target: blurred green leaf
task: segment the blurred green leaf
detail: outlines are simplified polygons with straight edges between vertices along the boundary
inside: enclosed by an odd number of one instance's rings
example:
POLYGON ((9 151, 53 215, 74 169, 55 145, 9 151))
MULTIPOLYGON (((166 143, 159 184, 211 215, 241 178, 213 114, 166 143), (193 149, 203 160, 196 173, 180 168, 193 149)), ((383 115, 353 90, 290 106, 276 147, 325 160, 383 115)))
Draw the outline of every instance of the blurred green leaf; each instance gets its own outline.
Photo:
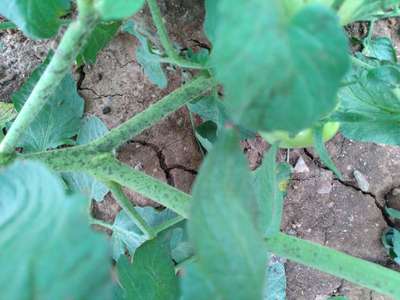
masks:
POLYGON ((124 23, 121 31, 126 32, 134 36, 139 40, 140 44, 136 51, 136 59, 143 69, 145 74, 151 82, 155 84, 160 88, 166 88, 168 84, 168 80, 166 75, 161 65, 162 57, 151 50, 151 46, 146 36, 140 33, 136 30, 134 22, 131 19, 124 23))
POLYGON ((122 22, 117 21, 113 22, 101 23, 97 25, 89 37, 85 45, 78 55, 76 60, 78 65, 87 64, 94 64, 96 61, 97 54, 104 48, 106 47, 116 34, 122 22))
POLYGON ((383 233, 382 238, 382 242, 389 255, 396 263, 400 265, 400 231, 394 228, 389 228, 383 233))
POLYGON ((14 23, 23 31, 25 35, 33 39, 50 38, 54 36, 58 31, 59 27, 62 23, 61 22, 60 17, 67 13, 70 8, 70 0, 2 0, 0 3, 0 14, 14 23))
POLYGON ((141 9, 145 2, 145 0, 97 0, 94 5, 96 9, 99 13, 101 18, 105 21, 115 20, 119 20, 127 18, 131 16, 141 9))
POLYGON ((261 299, 267 256, 261 232, 257 229, 256 218, 257 204, 254 197, 250 179, 251 175, 244 155, 240 149, 238 137, 233 130, 229 130, 220 137, 206 158, 197 177, 193 190, 193 200, 191 212, 191 217, 188 222, 188 227, 190 240, 193 244, 198 262, 199 269, 216 287, 212 299, 219 297, 223 299, 261 299))
MULTIPOLYGON (((70 73, 61 81, 54 94, 50 95, 50 98, 33 122, 29 126, 19 145, 17 145, 24 148, 24 152, 38 152, 57 147, 66 144, 75 144, 71 138, 77 134, 79 130, 84 107, 84 102, 78 93, 76 83, 71 73, 70 73)), ((12 100, 17 111, 20 111, 40 77, 43 73, 51 58, 50 54, 42 65, 36 68, 28 79, 17 92, 12 95, 12 100)))
MULTIPOLYGON (((89 199, 93 199, 98 202, 103 200, 105 196, 110 190, 102 183, 98 181, 94 178, 90 176, 83 172, 67 172, 62 174, 63 178, 67 183, 69 188, 75 192, 79 192, 84 195, 89 199)), ((79 131, 76 144, 79 145, 83 145, 88 143, 102 136, 109 131, 108 130, 105 124, 98 118, 94 116, 83 118, 81 122, 81 127, 79 131)))
POLYGON ((1 266, 0 277, 1 298, 10 299, 109 299, 111 283, 109 249, 106 239, 98 233, 92 232, 87 221, 87 202, 81 196, 65 194, 62 182, 42 165, 36 162, 26 162, 17 162, 5 169, 0 170, 0 246, 1 250, 0 261, 1 266))
POLYGON ((283 201, 286 190, 282 190, 282 182, 284 183, 288 181, 291 173, 291 169, 289 165, 285 164, 278 165, 276 162, 277 147, 275 144, 264 157, 262 164, 257 170, 252 173, 253 177, 253 185, 258 202, 259 212, 259 221, 261 229, 267 237, 273 235, 280 231, 283 208, 283 201))
POLYGON ((214 46, 211 56, 211 65, 215 70, 216 78, 223 84, 227 107, 234 119, 244 127, 257 131, 285 130, 294 133, 310 127, 336 107, 336 95, 342 79, 347 71, 349 63, 347 39, 333 11, 321 5, 308 5, 289 20, 283 13, 282 3, 276 0, 258 1, 239 0, 233 6, 230 0, 219 0, 217 9, 218 21, 214 46))
POLYGON ((161 240, 157 238, 143 244, 138 250, 137 249, 132 265, 124 255, 118 260, 117 269, 119 281, 124 291, 124 295, 123 299, 168 300, 179 300, 179 290, 178 281, 174 270, 174 266, 169 254, 168 246, 161 240))

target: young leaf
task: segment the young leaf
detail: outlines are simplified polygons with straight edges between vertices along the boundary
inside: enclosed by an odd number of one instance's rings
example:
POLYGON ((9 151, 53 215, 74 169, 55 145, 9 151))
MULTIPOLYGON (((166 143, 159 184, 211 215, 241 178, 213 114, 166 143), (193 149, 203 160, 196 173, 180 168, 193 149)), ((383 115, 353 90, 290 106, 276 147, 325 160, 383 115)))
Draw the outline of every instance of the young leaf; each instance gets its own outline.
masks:
POLYGON ((93 64, 95 63, 98 52, 102 50, 110 42, 117 32, 122 22, 117 21, 115 22, 102 23, 97 25, 89 37, 84 47, 78 55, 76 60, 78 65, 87 64, 93 64))
MULTIPOLYGON (((80 119, 83 113, 84 102, 77 92, 76 82, 71 74, 68 74, 62 81, 54 94, 50 95, 50 99, 35 119, 30 125, 26 133, 23 137, 19 145, 24 148, 24 152, 37 152, 60 146, 66 144, 73 144, 71 137, 77 134, 80 126, 80 119)), ((18 91, 13 94, 12 99, 17 111, 20 111, 35 85, 44 71, 50 60, 51 54, 45 62, 35 69, 29 78, 18 91)))
POLYGON ((122 31, 126 32, 134 36, 139 40, 140 44, 136 51, 136 60, 142 67, 146 76, 148 77, 151 82, 155 84, 160 88, 166 88, 168 84, 168 80, 166 75, 161 65, 162 57, 152 52, 149 43, 148 39, 144 35, 140 33, 135 29, 135 25, 133 21, 129 19, 123 26, 122 31))
POLYGON ((269 264, 267 274, 266 272, 263 300, 286 300, 286 281, 285 268, 284 264, 281 259, 273 255, 272 254, 269 264))
POLYGON ((347 39, 333 11, 323 5, 307 5, 289 20, 283 13, 282 3, 277 0, 238 0, 233 6, 230 0, 219 0, 217 10, 218 20, 216 34, 216 40, 210 60, 217 78, 224 86, 227 107, 236 121, 249 129, 270 131, 275 130, 283 130, 295 133, 303 129, 310 127, 334 108, 336 104, 336 94, 349 65, 347 39))
POLYGON ((260 226, 262 231, 268 236, 274 235, 280 231, 283 208, 283 201, 286 190, 282 189, 282 182, 288 181, 291 171, 290 166, 286 164, 278 165, 276 162, 277 146, 274 144, 265 156, 262 164, 257 170, 253 172, 253 184, 256 196, 258 202, 260 226))
POLYGON ((6 124, 6 123, 11 121, 16 117, 17 113, 14 108, 14 106, 12 103, 8 103, 0 102, 0 128, 3 128, 6 124))
POLYGON ((337 168, 335 164, 332 160, 325 146, 323 136, 323 126, 318 126, 314 128, 313 129, 313 135, 314 145, 315 149, 318 154, 321 161, 340 179, 342 178, 342 174, 341 173, 337 168))
POLYGON ((50 38, 56 34, 61 24, 60 17, 65 14, 70 8, 70 0, 2 0, 0 3, 0 14, 14 23, 23 31, 25 35, 33 39, 50 38))
POLYGON ((400 145, 400 136, 398 133, 398 125, 400 121, 400 100, 399 96, 400 76, 400 69, 394 65, 386 65, 371 70, 367 72, 363 71, 356 82, 341 89, 338 96, 340 101, 339 109, 333 114, 332 119, 341 122, 341 131, 345 137, 355 140, 378 143, 400 145))
POLYGON ((118 260, 117 269, 119 281, 123 289, 123 299, 169 300, 177 300, 179 297, 179 290, 177 277, 176 277, 173 263, 169 255, 169 250, 166 244, 161 240, 157 238, 143 244, 138 250, 137 249, 132 265, 124 255, 118 260))
POLYGON ((104 237, 90 229, 87 220, 87 201, 76 195, 66 195, 61 181, 39 163, 26 161, 15 163, 6 169, 0 169, 0 246, 1 250, 0 261, 1 266, 0 275, 1 298, 9 299, 107 299, 109 295, 108 290, 111 283, 108 242, 104 237))
POLYGON ((219 139, 205 159, 195 183, 193 190, 193 200, 191 212, 191 217, 188 222, 188 227, 190 239, 193 244, 198 258, 199 270, 207 275, 208 279, 212 281, 218 294, 213 295, 210 299, 221 297, 221 299, 260 299, 263 287, 263 278, 265 273, 267 255, 262 238, 262 234, 257 228, 253 213, 256 206, 250 180, 251 176, 246 160, 239 146, 239 139, 232 129, 223 134, 219 139))
MULTIPOLYGON (((123 211, 121 211, 116 218, 113 225, 112 243, 113 253, 113 258, 116 260, 128 250, 131 256, 133 256, 137 248, 150 238, 144 234, 142 232, 135 224, 131 218, 123 211)), ((148 225, 153 227, 159 225, 168 220, 174 218, 175 214, 166 208, 161 212, 159 212, 155 209, 151 207, 136 207, 137 212, 141 215, 148 225)))
POLYGON ((369 20, 385 16, 389 11, 399 7, 400 0, 344 0, 338 10, 338 15, 340 16, 342 25, 346 25, 356 21, 369 20))
POLYGON ((104 21, 116 20, 120 20, 131 16, 141 9, 144 4, 145 0, 97 0, 95 3, 95 7, 104 21))
MULTIPOLYGON (((104 184, 98 181, 92 177, 82 172, 69 172, 67 173, 63 173, 62 176, 67 183, 70 189, 74 191, 79 192, 84 195, 89 199, 93 199, 96 201, 102 201, 109 190, 104 184)), ((78 134, 77 141, 77 145, 83 145, 88 143, 104 135, 108 130, 105 124, 98 118, 94 116, 84 118, 81 122, 81 127, 78 134)))

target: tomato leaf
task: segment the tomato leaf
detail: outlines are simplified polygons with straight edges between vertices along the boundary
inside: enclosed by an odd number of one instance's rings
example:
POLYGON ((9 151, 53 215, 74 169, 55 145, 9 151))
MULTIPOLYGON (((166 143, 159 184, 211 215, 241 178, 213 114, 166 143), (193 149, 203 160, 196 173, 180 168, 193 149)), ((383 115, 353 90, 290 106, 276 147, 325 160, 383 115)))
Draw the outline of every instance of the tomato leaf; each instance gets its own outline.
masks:
POLYGON ((386 144, 400 145, 400 136, 398 133, 398 125, 400 121, 400 98, 399 94, 400 78, 400 68, 395 65, 386 65, 367 71, 362 71, 355 77, 356 81, 352 84, 343 87, 339 93, 340 106, 331 119, 341 122, 341 131, 347 138, 360 141, 371 142, 386 144))
POLYGON ((156 300, 160 299, 167 300, 177 300, 179 297, 179 289, 177 277, 176 277, 173 263, 169 255, 169 250, 167 244, 160 239, 156 238, 144 244, 137 250, 132 264, 129 261, 124 255, 118 260, 117 269, 119 279, 124 291, 124 295, 123 299, 137 299, 156 300))
POLYGON ((189 236, 198 258, 199 268, 215 285, 218 294, 213 295, 210 299, 216 298, 220 295, 222 299, 260 299, 263 287, 263 278, 265 273, 267 256, 262 237, 262 233, 258 230, 255 218, 256 206, 250 179, 251 174, 244 156, 240 149, 238 136, 231 129, 220 137, 206 158, 197 177, 193 190, 193 199, 191 213, 191 217, 188 222, 189 236))
MULTIPOLYGON (((37 152, 60 146, 66 144, 74 144, 74 140, 70 139, 78 133, 80 126, 80 120, 83 114, 84 102, 77 92, 76 82, 70 72, 62 81, 57 88, 55 93, 51 95, 49 100, 32 123, 30 125, 18 146, 23 147, 25 152, 37 152)), ((17 111, 20 111, 43 72, 50 61, 51 55, 49 55, 44 63, 39 66, 17 92, 12 95, 12 100, 17 111)))
POLYGON ((227 107, 236 121, 247 128, 259 131, 285 130, 294 133, 311 126, 332 110, 336 104, 336 94, 342 79, 348 69, 349 61, 347 50, 347 39, 333 11, 321 5, 308 5, 290 19, 285 18, 279 1, 240 0, 233 5, 230 0, 219 0, 218 5, 218 26, 216 32, 216 40, 210 60, 218 80, 223 84, 227 107))
POLYGON ((398 62, 397 61, 396 51, 390 39, 389 39, 385 37, 379 37, 377 38, 373 38, 369 40, 366 41, 362 53, 364 55, 367 57, 377 59, 383 61, 388 61, 394 63, 398 62))
POLYGON ((1 266, 0 275, 0 286, 3 299, 108 299, 111 281, 108 243, 105 238, 91 230, 87 221, 87 201, 78 195, 65 195, 62 182, 42 165, 36 162, 17 162, 7 168, 0 170, 0 245, 1 249, 0 262, 1 266))
POLYGON ((145 0, 97 0, 95 3, 95 8, 99 13, 102 19, 106 21, 115 20, 120 20, 131 16, 135 13, 141 9, 144 4, 145 0))
POLYGON ((2 0, 0 3, 0 14, 14 23, 23 31, 25 35, 33 39, 49 38, 54 36, 58 31, 59 27, 61 24, 60 17, 67 13, 70 8, 70 0, 2 0))
MULTIPOLYGON (((85 173, 81 172, 67 172, 62 174, 63 178, 67 183, 70 189, 76 192, 79 192, 84 195, 89 199, 93 199, 96 201, 102 201, 109 190, 104 184, 98 181, 85 173)), ((89 117, 85 118, 81 121, 81 127, 78 134, 77 141, 76 145, 83 145, 88 143, 104 135, 108 130, 105 124, 98 118, 94 116, 89 117)))
POLYGON ((116 21, 118 22, 112 22, 102 23, 97 25, 89 37, 87 42, 83 48, 80 52, 77 57, 77 65, 88 64, 95 64, 98 52, 102 50, 110 42, 117 32, 122 22, 116 21))
POLYGON ((278 165, 276 162, 277 146, 273 145, 266 155, 265 155, 261 166, 257 170, 252 173, 253 177, 253 185, 258 203, 260 218, 259 216, 261 230, 268 236, 274 235, 280 231, 282 214, 283 212, 283 201, 286 190, 286 186, 290 176, 291 170, 290 166, 287 164, 282 164, 278 165))
MULTIPOLYGON (((132 257, 135 253, 136 249, 149 239, 135 224, 131 218, 123 211, 120 211, 115 220, 113 226, 112 242, 113 254, 113 258, 116 260, 128 250, 132 257)), ((161 212, 159 212, 155 209, 151 207, 136 207, 137 212, 139 213, 149 226, 156 226, 176 216, 172 211, 166 209, 161 212)))
POLYGON ((126 21, 122 28, 122 32, 126 32, 134 36, 139 40, 140 44, 136 51, 136 59, 143 69, 145 74, 151 82, 155 84, 160 88, 166 88, 168 84, 168 80, 166 75, 161 65, 162 57, 151 50, 151 46, 146 36, 142 34, 136 30, 134 22, 131 20, 126 21))

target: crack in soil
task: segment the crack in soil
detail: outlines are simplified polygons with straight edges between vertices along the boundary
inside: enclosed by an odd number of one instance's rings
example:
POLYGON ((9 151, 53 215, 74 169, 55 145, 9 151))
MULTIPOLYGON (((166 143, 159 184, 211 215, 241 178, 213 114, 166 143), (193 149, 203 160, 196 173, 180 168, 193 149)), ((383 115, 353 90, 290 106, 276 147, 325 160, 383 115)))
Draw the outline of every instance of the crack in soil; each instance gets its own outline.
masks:
MULTIPOLYGON (((361 192, 364 196, 368 196, 374 199, 375 206, 378 208, 381 213, 382 217, 385 222, 387 226, 393 227, 394 225, 392 221, 390 219, 385 212, 385 207, 381 205, 378 199, 377 195, 371 192, 365 191, 358 187, 356 183, 352 181, 348 181, 337 178, 333 173, 333 181, 334 181, 342 185, 350 188, 358 192, 361 192)), ((312 154, 308 149, 304 149, 304 154, 319 168, 328 171, 332 172, 329 168, 323 165, 321 161, 312 154)))
POLYGON ((191 169, 182 165, 176 164, 169 166, 166 162, 166 158, 164 154, 162 149, 158 146, 154 144, 141 140, 131 140, 127 142, 129 143, 127 144, 138 144, 142 146, 151 148, 156 154, 157 158, 158 158, 161 170, 164 172, 166 179, 168 184, 175 187, 175 182, 171 172, 172 171, 177 169, 182 170, 191 174, 196 175, 198 174, 197 170, 191 169))
POLYGON ((168 184, 172 186, 175 186, 174 178, 173 177, 170 171, 171 171, 169 167, 167 166, 166 162, 166 158, 162 150, 157 145, 141 140, 131 140, 126 143, 131 144, 139 144, 139 145, 151 148, 156 154, 157 157, 159 161, 160 167, 164 173, 168 184))

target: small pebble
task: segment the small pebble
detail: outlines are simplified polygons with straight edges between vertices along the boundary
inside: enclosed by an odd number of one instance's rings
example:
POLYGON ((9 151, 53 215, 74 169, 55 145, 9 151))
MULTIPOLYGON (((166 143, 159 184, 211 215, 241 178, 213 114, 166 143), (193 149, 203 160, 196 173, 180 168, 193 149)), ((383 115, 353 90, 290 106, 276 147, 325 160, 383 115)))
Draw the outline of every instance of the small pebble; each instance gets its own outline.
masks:
POLYGON ((111 112, 111 108, 108 106, 107 106, 103 108, 102 111, 103 114, 109 114, 111 112))
POLYGON ((303 158, 300 156, 297 161, 295 166, 294 171, 296 173, 306 173, 310 172, 310 171, 303 158))
POLYGON ((358 187, 364 192, 368 192, 369 188, 369 183, 365 175, 360 172, 361 171, 355 170, 354 169, 353 175, 356 180, 358 187))

